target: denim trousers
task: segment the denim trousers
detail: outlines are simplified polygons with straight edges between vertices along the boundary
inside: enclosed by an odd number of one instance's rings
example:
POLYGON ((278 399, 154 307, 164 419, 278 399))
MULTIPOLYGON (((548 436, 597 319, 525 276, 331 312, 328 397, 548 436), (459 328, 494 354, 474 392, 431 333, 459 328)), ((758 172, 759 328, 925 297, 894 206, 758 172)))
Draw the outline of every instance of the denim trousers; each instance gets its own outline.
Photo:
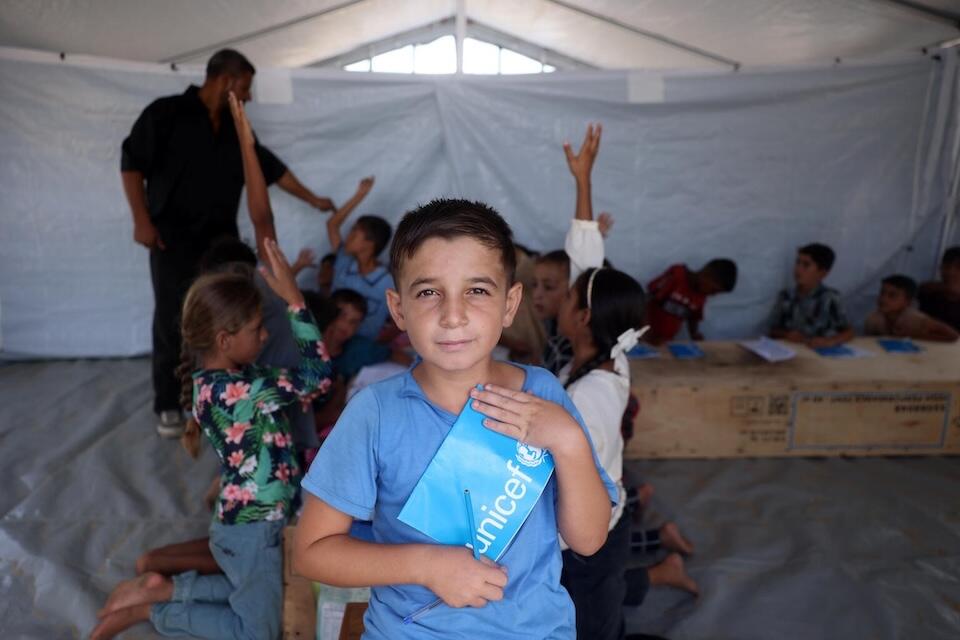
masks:
POLYGON ((154 604, 151 608, 150 619, 159 633, 166 636, 193 636, 201 638, 274 640, 281 635, 283 590, 282 581, 282 534, 285 520, 229 525, 214 522, 210 528, 210 548, 224 575, 200 575, 194 570, 173 577, 173 596, 170 602, 154 604))

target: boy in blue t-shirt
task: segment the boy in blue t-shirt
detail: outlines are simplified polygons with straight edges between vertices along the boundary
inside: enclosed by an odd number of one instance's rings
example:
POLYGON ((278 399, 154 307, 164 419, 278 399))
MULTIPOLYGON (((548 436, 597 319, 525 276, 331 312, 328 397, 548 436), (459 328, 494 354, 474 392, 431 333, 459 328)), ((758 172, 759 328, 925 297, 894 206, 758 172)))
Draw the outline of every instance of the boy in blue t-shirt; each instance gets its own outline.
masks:
POLYGON ((385 292, 394 286, 392 277, 386 266, 379 262, 378 256, 389 243, 392 230, 390 224, 380 216, 366 215, 359 217, 345 238, 341 237, 340 228, 346 219, 373 187, 374 180, 372 176, 360 181, 355 195, 333 214, 327 222, 328 237, 335 255, 331 290, 350 289, 362 294, 367 302, 367 312, 356 334, 374 340, 378 337, 389 314, 385 300, 385 292))
POLYGON ((366 639, 472 637, 546 639, 575 637, 574 605, 560 583, 561 559, 557 531, 574 552, 590 556, 603 545, 616 490, 598 463, 582 420, 556 378, 544 369, 494 361, 491 355, 503 328, 511 324, 521 299, 523 285, 514 281, 515 259, 510 228, 496 212, 482 204, 459 200, 437 200, 407 214, 400 223, 391 250, 391 269, 398 287, 386 293, 391 315, 422 358, 409 371, 365 388, 350 401, 303 482, 305 504, 294 542, 293 561, 297 573, 334 586, 373 586, 370 604, 364 619, 366 639), (398 520, 399 513, 469 396, 490 429, 537 447, 549 449, 555 461, 555 474, 498 565, 484 558, 476 562, 467 546, 443 546, 398 520), (373 543, 348 536, 353 520, 372 520, 373 543), (402 620, 439 597, 444 602, 406 626, 402 620))

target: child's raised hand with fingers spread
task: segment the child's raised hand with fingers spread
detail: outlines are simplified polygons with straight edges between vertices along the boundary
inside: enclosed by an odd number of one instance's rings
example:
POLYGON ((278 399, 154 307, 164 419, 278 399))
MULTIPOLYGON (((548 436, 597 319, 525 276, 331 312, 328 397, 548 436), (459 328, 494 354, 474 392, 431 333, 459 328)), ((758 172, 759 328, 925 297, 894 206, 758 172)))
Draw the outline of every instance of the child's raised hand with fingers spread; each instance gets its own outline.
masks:
POLYGON ((572 174, 578 181, 589 180, 594 162, 599 150, 602 131, 602 125, 598 123, 595 125, 589 124, 584 139, 578 152, 575 155, 569 142, 564 142, 563 146, 568 166, 572 174))
POLYGON ((469 550, 464 547, 450 547, 431 548, 430 575, 423 583, 449 606, 455 608, 468 607, 481 608, 489 602, 502 600, 504 589, 507 583, 507 570, 485 557, 475 560, 469 550))
POLYGON ((310 248, 304 248, 299 253, 295 262, 291 267, 291 269, 295 275, 304 269, 316 267, 315 260, 315 254, 310 248))
POLYGON ((606 238, 615 221, 614 217, 609 212, 601 212, 597 218, 598 228, 602 236, 606 238))
POLYGON ((259 270, 264 279, 273 291, 292 307, 304 307, 304 300, 296 282, 294 274, 286 258, 278 246, 275 240, 267 238, 264 243, 268 265, 260 265, 259 270))
POLYGON ((583 433, 575 419, 560 405, 525 392, 513 390, 493 384, 487 384, 481 389, 473 389, 470 393, 475 409, 488 417, 482 422, 487 428, 536 447, 554 450, 562 449, 571 437, 581 438, 583 433))
POLYGON ((254 145, 255 139, 250 123, 246 116, 243 104, 231 90, 228 96, 229 105, 236 129, 239 141, 241 145, 254 145))

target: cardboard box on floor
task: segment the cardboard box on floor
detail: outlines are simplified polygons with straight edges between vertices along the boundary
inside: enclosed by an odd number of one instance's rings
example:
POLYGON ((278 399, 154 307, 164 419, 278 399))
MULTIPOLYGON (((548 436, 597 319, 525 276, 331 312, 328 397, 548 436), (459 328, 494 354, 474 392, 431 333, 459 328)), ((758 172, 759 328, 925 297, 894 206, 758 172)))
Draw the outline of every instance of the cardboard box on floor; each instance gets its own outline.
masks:
POLYGON ((698 360, 676 360, 664 348, 660 358, 631 361, 632 387, 641 404, 633 436, 626 449, 626 458, 726 458, 772 456, 839 456, 960 454, 960 344, 915 343, 923 349, 917 354, 887 354, 874 339, 858 338, 852 344, 875 355, 868 357, 845 359, 822 357, 806 347, 795 345, 796 359, 770 364, 733 342, 699 342, 706 356, 698 360))

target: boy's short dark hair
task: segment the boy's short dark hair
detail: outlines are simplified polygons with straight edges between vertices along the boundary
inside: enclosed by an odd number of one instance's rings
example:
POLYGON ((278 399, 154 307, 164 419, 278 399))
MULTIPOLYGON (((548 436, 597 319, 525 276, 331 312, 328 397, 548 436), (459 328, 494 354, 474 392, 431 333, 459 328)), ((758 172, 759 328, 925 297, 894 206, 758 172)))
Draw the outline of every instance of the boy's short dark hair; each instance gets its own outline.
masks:
POLYGON ((536 262, 540 264, 553 264, 569 270, 570 260, 568 254, 562 249, 548 252, 548 253, 540 255, 536 258, 536 262))
POLYGON ((730 259, 722 258, 711 259, 703 268, 703 271, 713 279, 723 292, 728 293, 733 291, 736 285, 738 276, 738 268, 736 263, 730 259))
POLYGON ((256 72, 255 68, 244 55, 233 49, 222 49, 213 54, 207 63, 206 72, 207 78, 215 78, 225 74, 235 77, 245 74, 249 74, 254 75, 256 72))
POLYGON ((321 265, 328 264, 332 266, 336 260, 336 253, 329 253, 321 258, 320 263, 321 265))
POLYGON ((359 311, 365 316, 368 309, 367 301, 361 294, 354 290, 350 289, 339 289, 330 294, 330 300, 335 304, 345 304, 353 307, 359 311))
POLYGON ((835 253, 829 246, 819 243, 812 243, 798 249, 798 253, 806 255, 823 271, 827 271, 831 270, 835 260, 835 253))
POLYGON ((389 244, 392 232, 392 227, 386 220, 378 216, 372 215, 365 215, 360 217, 356 221, 355 226, 362 231, 369 241, 374 244, 374 256, 379 255, 383 250, 389 244))
POLYGON ((257 263, 257 256, 253 249, 242 241, 231 236, 220 236, 214 240, 210 247, 201 255, 199 266, 200 273, 208 273, 222 268, 226 265, 238 263, 256 267, 257 263))
POLYGON ((954 246, 947 249, 944 253, 941 262, 941 266, 949 266, 954 264, 960 262, 960 246, 954 246))
POLYGON ((917 290, 917 283, 910 277, 901 274, 897 274, 886 277, 882 280, 882 284, 894 287, 900 290, 906 295, 908 299, 912 299, 915 297, 917 290))
POLYGON ((516 271, 516 257, 510 227, 497 211, 482 202, 459 199, 436 199, 405 214, 398 227, 390 250, 390 269, 395 282, 399 284, 399 275, 404 262, 413 256, 425 241, 432 238, 454 239, 460 237, 468 237, 491 249, 499 251, 508 286, 514 283, 516 271))
POLYGON ((314 317, 318 327, 322 331, 337 317, 339 310, 336 304, 330 299, 315 291, 307 290, 301 290, 304 299, 305 305, 314 317))

